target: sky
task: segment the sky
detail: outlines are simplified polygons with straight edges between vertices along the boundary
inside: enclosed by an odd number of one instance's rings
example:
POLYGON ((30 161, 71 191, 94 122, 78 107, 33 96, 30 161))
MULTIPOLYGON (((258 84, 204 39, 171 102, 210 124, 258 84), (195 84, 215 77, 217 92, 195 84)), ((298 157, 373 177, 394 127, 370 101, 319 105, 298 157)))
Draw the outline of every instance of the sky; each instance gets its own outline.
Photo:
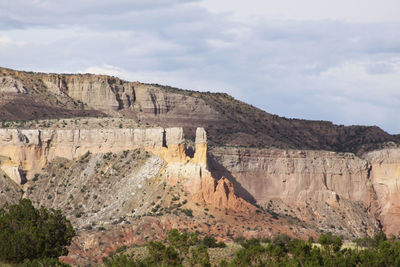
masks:
POLYGON ((99 73, 117 76, 126 80, 156 83, 200 91, 224 92, 273 114, 293 118, 331 121, 337 124, 352 125, 377 125, 391 134, 400 133, 400 53, 400 1, 396 0, 228 0, 68 0, 0 0, 0 66, 21 70, 64 73, 99 73))

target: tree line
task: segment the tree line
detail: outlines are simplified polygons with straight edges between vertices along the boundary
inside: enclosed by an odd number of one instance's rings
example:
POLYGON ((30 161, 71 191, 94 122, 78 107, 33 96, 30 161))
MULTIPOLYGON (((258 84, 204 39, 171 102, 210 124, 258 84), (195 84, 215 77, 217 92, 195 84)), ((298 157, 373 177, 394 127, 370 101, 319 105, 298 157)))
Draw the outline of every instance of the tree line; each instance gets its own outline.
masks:
MULTIPOLYGON (((316 244, 311 237, 307 241, 300 239, 292 238, 284 234, 277 235, 272 240, 255 238, 247 239, 241 237, 234 240, 242 246, 230 261, 223 259, 215 266, 226 267, 259 266, 275 267, 282 266, 289 267, 340 266, 400 266, 400 241, 393 237, 388 239, 381 230, 372 237, 367 237, 355 240, 357 246, 353 248, 343 248, 342 238, 328 233, 320 234, 316 244)), ((201 266, 206 267, 211 266, 208 248, 211 244, 215 244, 215 238, 212 243, 207 243, 208 236, 201 241, 196 234, 180 233, 174 228, 169 234, 166 243, 150 241, 147 245, 149 256, 143 259, 137 259, 134 254, 118 254, 103 258, 103 264, 108 267, 127 266, 137 267, 156 266, 201 266)), ((221 247, 225 246, 221 241, 221 247)))
MULTIPOLYGON (((292 238, 284 234, 280 234, 271 239, 265 239, 237 237, 234 241, 241 246, 230 260, 223 259, 215 266, 226 267, 253 266, 284 266, 288 267, 335 266, 400 266, 400 240, 394 237, 389 238, 380 230, 372 237, 359 238, 355 240, 356 246, 351 248, 343 247, 343 238, 327 233, 321 234, 316 242, 310 237, 307 241, 300 239, 292 238)), ((5 204, 0 210, 0 264, 5 263, 20 266, 69 266, 57 260, 59 257, 68 253, 67 247, 70 245, 75 232, 71 224, 59 210, 42 208, 36 209, 28 199, 21 199, 18 204, 13 205, 5 204)), ((141 258, 129 253, 121 251, 108 257, 103 258, 103 266, 111 267, 124 266, 211 266, 209 248, 223 248, 227 246, 223 241, 218 242, 213 236, 206 236, 202 239, 195 233, 180 232, 173 228, 164 242, 156 241, 151 241, 146 244, 148 255, 141 258)))

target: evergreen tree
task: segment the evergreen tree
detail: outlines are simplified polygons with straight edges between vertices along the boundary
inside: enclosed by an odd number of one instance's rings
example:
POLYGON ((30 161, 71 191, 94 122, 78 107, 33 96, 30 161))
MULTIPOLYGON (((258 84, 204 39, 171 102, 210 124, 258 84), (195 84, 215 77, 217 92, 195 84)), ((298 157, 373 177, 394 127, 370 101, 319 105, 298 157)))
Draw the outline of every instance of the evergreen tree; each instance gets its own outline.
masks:
POLYGON ((21 199, 18 204, 12 205, 5 204, 0 210, 0 261, 15 263, 19 263, 27 259, 31 260, 35 259, 52 258, 57 258, 68 253, 67 246, 71 244, 72 239, 75 234, 74 230, 70 222, 62 214, 60 210, 48 210, 43 207, 36 209, 29 199, 21 199))

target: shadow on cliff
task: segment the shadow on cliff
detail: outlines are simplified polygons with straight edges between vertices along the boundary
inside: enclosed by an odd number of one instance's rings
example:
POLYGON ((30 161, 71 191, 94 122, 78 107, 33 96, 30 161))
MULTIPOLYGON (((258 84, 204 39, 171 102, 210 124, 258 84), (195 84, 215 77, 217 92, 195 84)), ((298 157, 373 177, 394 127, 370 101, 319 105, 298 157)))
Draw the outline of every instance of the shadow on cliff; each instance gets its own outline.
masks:
POLYGON ((218 180, 222 178, 222 177, 226 177, 233 185, 234 189, 236 195, 253 204, 257 203, 256 202, 255 198, 238 182, 229 170, 228 170, 222 165, 209 153, 208 152, 208 157, 207 161, 209 169, 209 170, 214 178, 218 180))

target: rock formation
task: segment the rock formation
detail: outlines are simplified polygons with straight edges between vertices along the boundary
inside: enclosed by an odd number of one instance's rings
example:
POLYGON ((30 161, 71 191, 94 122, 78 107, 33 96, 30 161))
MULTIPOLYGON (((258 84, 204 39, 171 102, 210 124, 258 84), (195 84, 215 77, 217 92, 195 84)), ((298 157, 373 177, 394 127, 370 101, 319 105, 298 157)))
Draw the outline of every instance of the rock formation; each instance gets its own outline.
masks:
POLYGON ((88 152, 95 154, 113 152, 143 148, 163 158, 167 164, 165 177, 172 181, 185 181, 186 189, 193 194, 195 199, 200 203, 241 210, 249 209, 250 205, 232 193, 236 190, 237 195, 249 200, 249 194, 257 204, 265 205, 271 200, 279 199, 288 205, 304 207, 308 201, 318 201, 325 202, 332 206, 338 206, 342 199, 361 203, 377 216, 388 233, 395 233, 399 231, 399 208, 397 181, 400 177, 400 153, 398 149, 388 149, 370 152, 361 158, 351 153, 341 153, 321 151, 277 150, 264 150, 229 148, 213 148, 212 156, 231 173, 230 181, 224 177, 218 181, 212 176, 207 165, 207 138, 204 128, 198 128, 196 132, 195 151, 193 158, 186 156, 186 146, 182 128, 143 128, 141 129, 77 129, 73 130, 49 129, 32 130, 0 129, 0 143, 1 169, 17 183, 23 183, 30 179, 51 161, 58 157, 74 160, 88 152), (232 183, 241 185, 234 189, 232 183))
POLYGON ((207 164, 207 137, 204 128, 197 128, 196 132, 195 147, 195 152, 194 157, 192 160, 193 163, 197 163, 201 165, 206 166, 207 164))
POLYGON ((356 152, 380 148, 387 142, 399 142, 398 137, 389 134, 376 127, 368 127, 356 126, 345 127, 322 121, 309 121, 288 119, 271 114, 237 100, 226 94, 194 92, 155 84, 145 84, 138 82, 129 82, 113 77, 103 75, 81 74, 50 74, 26 72, 0 68, 0 119, 15 120, 21 120, 45 118, 61 118, 81 116, 102 116, 123 117, 132 119, 139 123, 145 123, 151 126, 172 127, 184 127, 194 138, 196 127, 202 127, 207 128, 210 145, 218 145, 257 147, 275 147, 287 149, 311 149, 356 152))
POLYGON ((400 149, 386 149, 369 152, 363 157, 371 163, 370 179, 375 193, 374 198, 375 198, 377 211, 376 212, 380 219, 386 233, 397 235, 400 230, 400 149))
MULTIPOLYGON (((117 129, 63 130, 59 129, 55 130, 46 129, 34 130, 4 129, 0 129, 0 155, 10 159, 1 165, 18 167, 21 171, 26 172, 28 180, 32 178, 34 174, 39 172, 47 163, 58 157, 69 159, 75 159, 83 155, 88 152, 97 153, 118 152, 143 147, 158 154, 162 153, 163 147, 164 128, 150 128, 146 129, 117 129)), ((13 177, 15 181, 19 177, 13 177)), ((167 139, 172 142, 171 138, 167 139)))
POLYGON ((339 197, 357 201, 367 202, 369 198, 369 191, 370 185, 368 175, 370 166, 368 162, 350 153, 339 153, 323 151, 275 150, 237 149, 236 148, 213 149, 212 153, 217 160, 230 171, 232 175, 255 199, 259 203, 265 203, 274 198, 279 198, 291 203, 305 203, 309 198, 318 201, 329 201, 333 203, 339 201, 339 197))
MULTIPOLYGON (((182 128, 149 128, 145 129, 87 129, 64 130, 58 129, 54 130, 50 129, 32 130, 6 129, 0 129, 0 155, 9 159, 2 162, 2 168, 15 180, 20 182, 20 178, 18 174, 21 171, 26 173, 28 179, 32 178, 34 174, 38 172, 49 162, 58 157, 69 159, 75 159, 83 155, 88 152, 96 154, 97 153, 120 152, 126 150, 132 150, 138 148, 143 148, 161 156, 167 163, 186 163, 190 160, 186 154, 186 146, 182 128)), ((205 130, 199 128, 199 131, 202 135, 201 143, 196 145, 199 151, 195 153, 195 158, 190 162, 201 164, 204 168, 207 160, 206 154, 207 146, 204 140, 205 130)))
POLYGON ((246 200, 274 212, 282 214, 288 210, 292 216, 317 225, 321 230, 332 230, 330 221, 339 221, 346 232, 359 236, 372 233, 382 225, 385 232, 397 234, 400 229, 399 191, 397 183, 400 173, 399 136, 391 135, 376 127, 351 126, 347 127, 321 121, 311 121, 288 119, 273 115, 234 99, 226 94, 193 92, 160 85, 124 81, 111 76, 84 74, 71 75, 22 72, 0 68, 0 124, 0 170, 19 184, 31 179, 51 162, 55 162, 59 158, 75 160, 89 152, 98 156, 103 153, 116 153, 139 148, 144 149, 161 158, 163 163, 158 165, 160 177, 169 183, 178 185, 180 181, 198 203, 240 210, 250 209, 246 200), (92 127, 69 129, 60 124, 57 129, 35 128, 34 123, 26 130, 24 122, 8 122, 3 119, 71 118, 75 116, 110 116, 111 120, 124 118, 133 122, 129 127, 123 124, 104 127, 98 120, 99 130, 92 127), (191 140, 195 135, 194 154, 187 152, 183 131, 191 140))
POLYGON ((205 204, 210 205, 216 207, 234 210, 234 211, 247 213, 252 212, 256 209, 255 207, 236 195, 232 184, 227 178, 223 177, 217 181, 210 177, 211 176, 207 176, 202 179, 200 186, 199 185, 200 189, 193 195, 193 200, 204 205, 205 204))
POLYGON ((0 129, 0 156, 3 156, 0 167, 7 175, 17 183, 25 183, 27 179, 30 179, 50 162, 58 157, 70 160, 78 158, 89 152, 95 154, 111 152, 115 153, 142 148, 160 156, 167 164, 165 177, 170 181, 185 181, 186 187, 192 194, 197 194, 196 199, 205 204, 214 205, 221 207, 242 209, 251 206, 234 194, 233 186, 225 179, 216 182, 208 170, 207 163, 207 143, 206 132, 202 127, 196 130, 195 153, 192 159, 186 155, 186 146, 182 128, 148 128, 146 129, 117 129, 63 130, 59 129, 55 130, 46 129, 36 130, 0 129))
POLYGON ((21 81, 17 80, 12 77, 8 76, 6 76, 1 78, 0 79, 0 92, 7 93, 27 93, 27 89, 26 89, 21 81))
POLYGON ((258 203, 265 205, 271 200, 281 200, 291 207, 305 207, 310 201, 327 203, 331 206, 338 208, 344 200, 354 203, 362 203, 369 215, 378 219, 388 234, 397 234, 400 229, 400 190, 397 184, 400 178, 400 149, 396 148, 373 151, 359 157, 351 153, 341 153, 322 151, 281 150, 268 150, 236 148, 215 148, 211 152, 215 160, 225 167, 229 172, 234 182, 240 184, 240 188, 236 190, 239 195, 245 198, 250 195, 258 203))
POLYGON ((119 110, 128 107, 130 107, 135 98, 132 84, 124 83, 117 78, 110 78, 106 76, 88 75, 84 75, 85 79, 81 79, 82 76, 64 75, 51 74, 49 75, 41 75, 42 80, 49 90, 56 94, 64 94, 83 103, 87 103, 88 106, 95 109, 111 111, 114 110, 119 110))

